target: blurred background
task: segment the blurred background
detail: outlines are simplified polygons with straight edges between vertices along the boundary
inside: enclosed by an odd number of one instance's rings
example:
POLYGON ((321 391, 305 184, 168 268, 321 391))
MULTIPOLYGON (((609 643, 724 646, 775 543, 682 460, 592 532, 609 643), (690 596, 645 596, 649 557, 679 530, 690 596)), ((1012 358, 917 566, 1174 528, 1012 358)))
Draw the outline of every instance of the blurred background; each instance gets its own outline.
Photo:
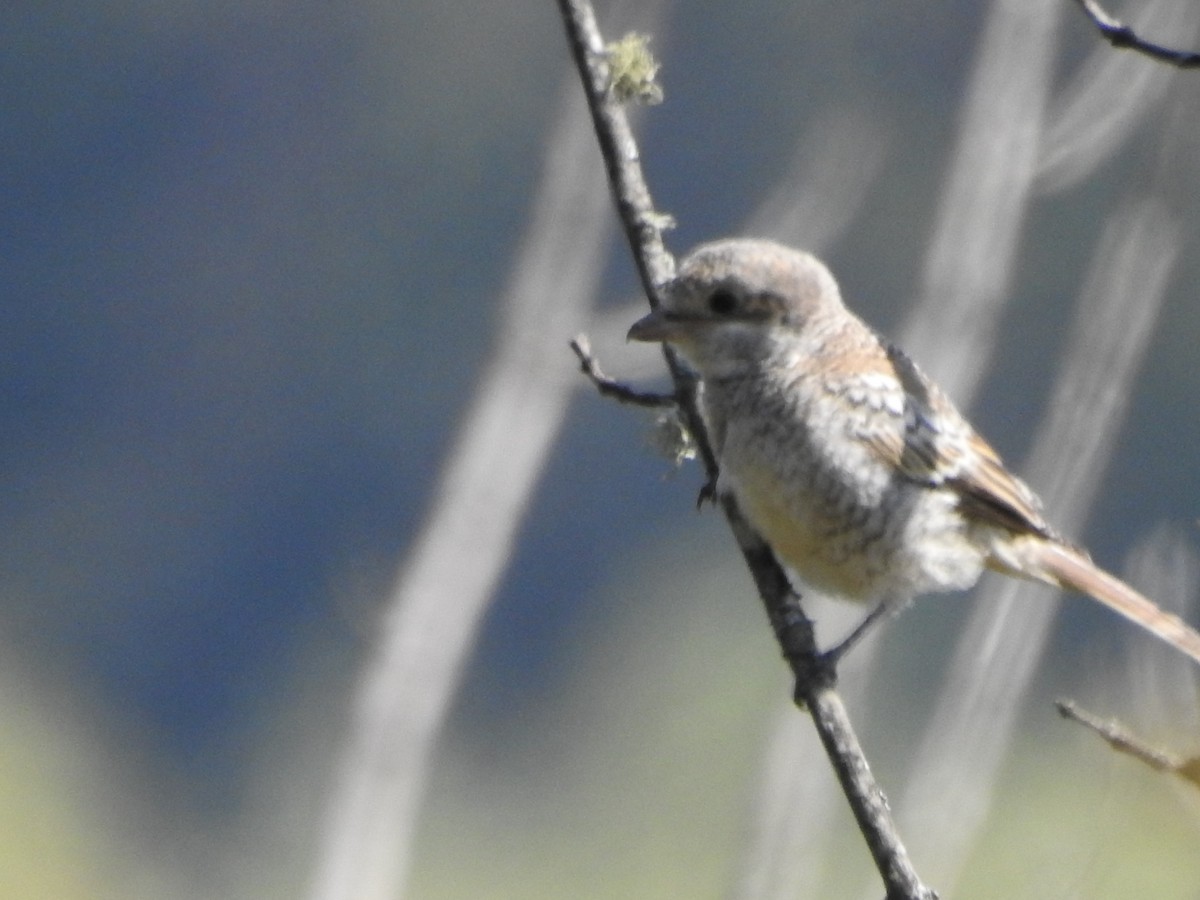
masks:
MULTIPOLYGON (((0 403, 4 487, 0 511, 0 896, 29 898, 296 897, 318 889, 365 690, 447 490, 449 459, 517 337, 534 342, 524 383, 544 418, 505 417, 504 439, 537 433, 543 447, 514 482, 498 449, 485 488, 526 490, 506 505, 477 489, 462 510, 467 524, 507 510, 477 610, 462 615, 462 657, 447 662, 445 723, 435 715, 401 881, 410 897, 774 897, 748 883, 761 831, 788 678, 720 516, 693 508, 701 473, 653 449, 653 416, 600 399, 578 377, 566 341, 582 327, 611 374, 663 385, 655 351, 622 346, 638 297, 627 250, 616 236, 556 6, 544 0, 495 4, 128 1, 108 4, 11 3, 1 12, 0 403), (549 231, 563 283, 527 275, 549 231)), ((650 29, 667 100, 635 115, 648 179, 659 206, 677 219, 671 249, 747 229, 812 245, 828 258, 854 308, 927 362, 935 345, 959 346, 953 315, 914 324, 921 301, 942 298, 946 252, 1002 304, 956 395, 1007 460, 1050 494, 1026 464, 1053 399, 1079 296, 1115 283, 1105 264, 1142 274, 1119 284, 1131 317, 1154 301, 1127 383, 1091 378, 1112 418, 1072 393, 1076 418, 1099 420, 1105 454, 1081 473, 1096 497, 1065 529, 1106 566, 1164 582, 1176 609, 1195 602, 1200 378, 1200 107, 1195 78, 1105 46, 1073 3, 1020 0, 895 3, 708 2, 598 9, 606 36, 650 29), (1005 111, 987 112, 986 66, 1024 85, 1005 111), (1017 200, 953 218, 951 188, 1017 200), (959 253, 946 241, 996 221, 1002 233, 959 253), (1013 165, 1020 192, 990 183, 996 166, 1013 165), (972 121, 1009 123, 992 138, 972 121)), ((1200 891, 1200 805, 1190 792, 1121 758, 1052 713, 1052 698, 1071 694, 1185 755, 1200 750, 1194 676, 1108 614, 1073 598, 1051 624, 1021 694, 1004 707, 1011 724, 977 842, 945 879, 965 896, 1195 897, 1200 891)), ((952 596, 925 600, 886 629, 852 711, 885 789, 902 796, 973 605, 952 596)), ((808 860, 813 896, 871 895, 870 871, 848 815, 833 806, 819 852, 800 840, 783 856, 808 860)), ((1195 47, 1198 21, 1190 0, 1154 0, 1113 9, 1166 44, 1195 47)))

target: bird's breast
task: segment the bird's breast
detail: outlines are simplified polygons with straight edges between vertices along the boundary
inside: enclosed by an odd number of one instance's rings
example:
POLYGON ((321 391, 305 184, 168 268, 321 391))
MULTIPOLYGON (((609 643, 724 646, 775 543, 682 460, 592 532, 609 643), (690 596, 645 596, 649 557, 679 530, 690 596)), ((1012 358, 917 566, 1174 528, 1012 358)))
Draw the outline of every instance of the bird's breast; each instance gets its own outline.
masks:
POLYGON ((974 582, 981 568, 981 554, 970 545, 953 496, 900 477, 864 442, 854 438, 855 429, 819 408, 797 406, 793 396, 791 408, 782 404, 768 410, 749 402, 729 406, 722 427, 720 488, 732 493, 746 517, 772 547, 778 557, 814 589, 854 601, 876 602, 889 598, 907 599, 926 591, 962 587, 974 582))
POLYGON ((733 493, 745 515, 781 558, 814 588, 855 600, 872 600, 880 571, 886 568, 892 527, 887 494, 891 486, 888 472, 861 444, 837 440, 833 431, 794 412, 778 411, 766 416, 733 416, 726 422, 720 455, 722 488, 733 493))

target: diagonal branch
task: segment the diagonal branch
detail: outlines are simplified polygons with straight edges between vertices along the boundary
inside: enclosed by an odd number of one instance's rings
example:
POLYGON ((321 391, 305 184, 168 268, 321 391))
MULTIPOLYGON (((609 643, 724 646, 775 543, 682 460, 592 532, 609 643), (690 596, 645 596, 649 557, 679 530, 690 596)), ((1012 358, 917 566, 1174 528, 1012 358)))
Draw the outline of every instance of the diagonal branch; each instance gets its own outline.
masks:
POLYGON ((1200 53, 1173 49, 1147 41, 1136 34, 1132 28, 1126 25, 1105 11, 1096 0, 1075 0, 1092 21, 1105 39, 1115 47, 1131 49, 1157 60, 1182 68, 1200 68, 1200 53))
POLYGON ((1106 720, 1080 707, 1071 700, 1061 699, 1054 702, 1061 717, 1077 722, 1092 731, 1109 745, 1114 751, 1133 757, 1155 771, 1170 773, 1196 787, 1200 787, 1200 757, 1183 758, 1150 745, 1147 741, 1134 734, 1114 719, 1106 720))
POLYGON ((1115 720, 1106 720, 1080 707, 1071 700, 1060 699, 1055 701, 1055 706, 1062 717, 1076 722, 1091 730, 1106 742, 1114 750, 1136 758, 1154 770, 1172 772, 1178 771, 1184 765, 1180 760, 1153 747, 1134 735, 1115 720))
MULTIPOLYGON (((889 900, 929 900, 936 895, 922 884, 897 833, 883 792, 875 781, 839 696, 833 689, 833 674, 817 648, 812 623, 804 614, 786 576, 768 545, 747 523, 731 497, 721 497, 723 510, 758 590, 780 646, 796 678, 796 701, 807 708, 885 885, 889 900)), ((617 208, 652 309, 658 307, 661 289, 672 276, 675 264, 663 245, 661 233, 663 217, 655 211, 640 168, 638 149, 623 110, 611 94, 608 58, 589 0, 558 0, 570 44, 581 78, 617 208)), ((715 479, 717 464, 697 406, 695 378, 667 347, 664 351, 685 421, 694 436, 711 484, 715 479)))

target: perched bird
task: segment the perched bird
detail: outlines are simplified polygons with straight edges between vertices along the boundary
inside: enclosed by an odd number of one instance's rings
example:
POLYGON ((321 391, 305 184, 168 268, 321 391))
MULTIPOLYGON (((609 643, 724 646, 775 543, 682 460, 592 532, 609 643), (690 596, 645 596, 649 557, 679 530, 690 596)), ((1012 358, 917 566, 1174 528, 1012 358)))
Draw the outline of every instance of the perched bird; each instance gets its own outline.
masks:
POLYGON ((1200 662, 1200 635, 1062 540, 1043 519, 1039 500, 1002 462, 940 389, 906 355, 883 340, 843 304, 838 285, 825 265, 811 255, 766 240, 732 239, 701 245, 684 259, 659 308, 635 323, 628 333, 631 340, 670 342, 702 377, 701 407, 719 465, 718 491, 732 493, 744 515, 785 563, 815 591, 895 609, 922 593, 969 588, 986 568, 1088 594, 1200 662))

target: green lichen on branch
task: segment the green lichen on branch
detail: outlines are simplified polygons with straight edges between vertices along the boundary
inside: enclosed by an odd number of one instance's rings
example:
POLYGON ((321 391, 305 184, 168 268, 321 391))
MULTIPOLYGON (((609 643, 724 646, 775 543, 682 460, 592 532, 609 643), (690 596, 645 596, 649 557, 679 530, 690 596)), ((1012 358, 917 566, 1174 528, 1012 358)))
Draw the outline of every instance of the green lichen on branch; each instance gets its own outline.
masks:
POLYGON ((614 97, 621 103, 633 101, 647 105, 653 105, 663 102, 663 90, 655 80, 660 66, 649 50, 649 36, 631 31, 620 39, 608 44, 606 48, 611 75, 611 89, 614 97))
POLYGON ((644 217, 645 221, 653 227, 660 231, 666 231, 673 230, 677 224, 674 216, 669 213, 655 211, 648 214, 644 217))
POLYGON ((679 413, 677 408, 658 413, 655 419, 654 426, 649 438, 649 442, 654 451, 670 460, 674 467, 679 468, 684 462, 697 458, 697 444, 679 413))

